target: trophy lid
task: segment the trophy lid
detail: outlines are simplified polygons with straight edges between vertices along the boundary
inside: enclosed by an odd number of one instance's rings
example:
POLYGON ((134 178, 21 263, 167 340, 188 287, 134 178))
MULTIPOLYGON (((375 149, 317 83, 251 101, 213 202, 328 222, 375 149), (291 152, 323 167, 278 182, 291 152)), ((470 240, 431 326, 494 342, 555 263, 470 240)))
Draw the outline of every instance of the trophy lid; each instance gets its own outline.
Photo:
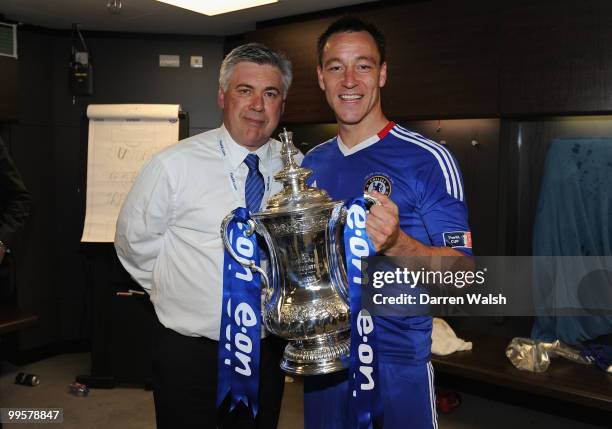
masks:
POLYGON ((256 215, 278 214, 293 212, 323 205, 332 202, 326 191, 306 185, 306 179, 312 175, 312 170, 300 167, 294 160, 294 155, 299 152, 292 144, 292 133, 285 129, 279 136, 282 143, 281 154, 284 166, 274 177, 276 181, 280 182, 283 186, 282 190, 274 195, 269 199, 265 210, 256 215))

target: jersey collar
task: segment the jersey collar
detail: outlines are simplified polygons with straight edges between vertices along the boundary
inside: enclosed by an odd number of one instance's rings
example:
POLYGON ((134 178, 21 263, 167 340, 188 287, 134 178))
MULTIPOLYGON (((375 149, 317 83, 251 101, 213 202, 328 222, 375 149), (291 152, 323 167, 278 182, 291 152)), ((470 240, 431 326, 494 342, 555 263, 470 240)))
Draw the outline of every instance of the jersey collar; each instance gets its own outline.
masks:
POLYGON ((345 145, 342 141, 341 137, 338 134, 337 139, 338 148, 344 156, 349 156, 374 144, 383 139, 396 124, 390 120, 387 125, 376 134, 369 137, 354 146, 350 148, 345 145))

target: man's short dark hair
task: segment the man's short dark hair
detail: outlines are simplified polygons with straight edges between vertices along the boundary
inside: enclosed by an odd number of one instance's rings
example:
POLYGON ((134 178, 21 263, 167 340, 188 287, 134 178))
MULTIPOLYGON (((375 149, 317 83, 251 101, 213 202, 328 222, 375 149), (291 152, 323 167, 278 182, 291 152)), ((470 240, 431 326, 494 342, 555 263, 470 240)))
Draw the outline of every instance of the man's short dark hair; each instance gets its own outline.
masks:
POLYGON ((323 50, 329 38, 333 35, 338 33, 353 32, 360 32, 364 31, 370 34, 373 38, 377 46, 380 57, 380 65, 385 61, 385 38, 381 31, 377 27, 370 23, 365 22, 357 18, 350 16, 343 16, 343 17, 335 21, 327 28, 325 32, 320 35, 317 42, 318 59, 320 67, 322 66, 323 50))

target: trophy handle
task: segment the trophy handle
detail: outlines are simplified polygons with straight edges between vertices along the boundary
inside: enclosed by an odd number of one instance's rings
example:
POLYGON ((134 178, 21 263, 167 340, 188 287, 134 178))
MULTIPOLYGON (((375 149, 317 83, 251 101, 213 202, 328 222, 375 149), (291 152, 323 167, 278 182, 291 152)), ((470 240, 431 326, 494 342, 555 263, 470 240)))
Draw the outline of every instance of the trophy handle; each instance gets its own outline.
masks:
POLYGON ((343 202, 337 204, 333 210, 328 224, 327 237, 327 246, 330 276, 331 276, 331 283, 334 290, 343 300, 347 305, 349 304, 348 287, 348 278, 344 261, 343 225, 347 211, 344 207, 343 202))
MULTIPOLYGON (((329 258, 331 280, 332 286, 348 306, 349 303, 348 288, 348 277, 344 259, 343 224, 346 218, 346 209, 343 203, 336 206, 332 212, 328 225, 328 238, 327 243, 329 258)), ((381 205, 380 201, 376 198, 364 192, 363 196, 368 210, 373 205, 381 205)))
MULTIPOLYGON (((267 277, 268 281, 264 295, 264 299, 263 306, 265 315, 276 314, 280 314, 280 306, 282 303, 280 296, 282 292, 280 285, 281 280, 277 253, 271 237, 266 228, 262 226, 258 231, 258 232, 263 238, 268 249, 269 263, 270 267, 269 272, 271 275, 271 283, 267 277)), ((269 331, 273 332, 273 330, 268 324, 268 317, 264 317, 264 324, 269 331)))
POLYGON ((369 209, 373 205, 381 205, 380 201, 376 198, 367 193, 364 193, 363 195, 366 203, 366 209, 369 209))
MULTIPOLYGON (((232 257, 234 259, 243 266, 255 272, 258 272, 261 276, 263 287, 267 290, 269 287, 269 279, 266 272, 253 261, 242 257, 236 254, 230 243, 230 242, 227 236, 227 226, 232 221, 234 214, 230 213, 223 219, 220 232, 223 243, 226 249, 232 257)), ((249 228, 246 232, 247 236, 249 236, 256 232, 256 223, 252 218, 247 221, 249 228)))

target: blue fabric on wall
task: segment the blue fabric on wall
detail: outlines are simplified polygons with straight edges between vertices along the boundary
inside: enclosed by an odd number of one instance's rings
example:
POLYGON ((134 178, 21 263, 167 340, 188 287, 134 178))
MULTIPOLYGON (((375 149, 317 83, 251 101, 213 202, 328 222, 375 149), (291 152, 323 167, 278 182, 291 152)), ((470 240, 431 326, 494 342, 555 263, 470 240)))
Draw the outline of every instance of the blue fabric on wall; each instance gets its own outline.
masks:
MULTIPOLYGON (((612 139, 554 139, 548 151, 535 221, 533 241, 533 256, 583 256, 612 255, 612 139)), ((558 339, 566 343, 573 344, 612 332, 612 316, 542 316, 537 317, 532 332, 532 338, 547 341, 558 339)), ((578 286, 585 275, 577 270, 558 266, 546 268, 547 273, 536 273, 534 281, 534 302, 536 306, 553 303, 553 307, 572 307, 584 300, 584 290, 578 291, 578 286), (551 281, 537 281, 548 275, 551 281)), ((609 279, 604 279, 596 285, 588 285, 587 293, 598 294, 587 299, 591 300, 608 299, 611 295, 609 279), (603 297, 598 290, 603 284, 609 287, 603 297)))

